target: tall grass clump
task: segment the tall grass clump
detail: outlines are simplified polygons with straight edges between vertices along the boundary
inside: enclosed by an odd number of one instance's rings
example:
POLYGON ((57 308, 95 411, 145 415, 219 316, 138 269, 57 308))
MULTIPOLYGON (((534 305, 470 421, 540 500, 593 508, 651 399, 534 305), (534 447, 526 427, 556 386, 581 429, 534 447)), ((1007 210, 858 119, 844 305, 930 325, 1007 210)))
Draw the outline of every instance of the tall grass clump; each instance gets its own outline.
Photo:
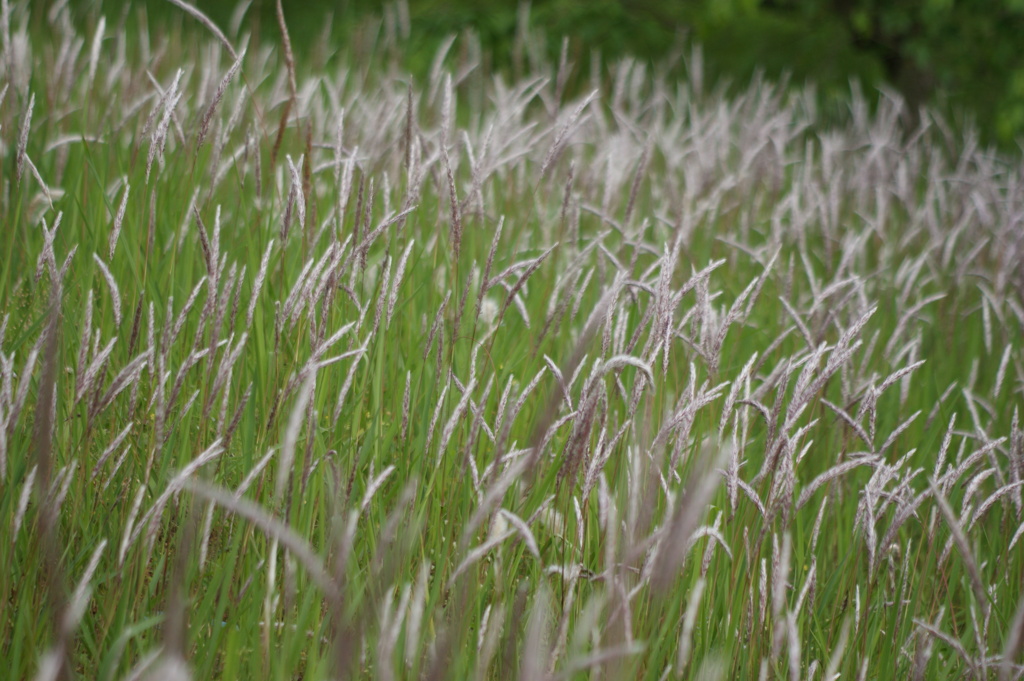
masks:
POLYGON ((1020 419, 1024 381, 1024 172, 1019 158, 995 155, 930 111, 913 112, 887 92, 874 112, 854 88, 844 115, 824 123, 813 92, 756 80, 737 96, 704 86, 699 49, 683 54, 688 80, 631 60, 603 65, 548 64, 527 26, 520 30, 521 78, 493 74, 472 35, 440 51, 426 80, 410 80, 400 68, 404 33, 386 24, 375 42, 342 49, 322 38, 297 60, 280 10, 281 44, 255 44, 245 31, 245 4, 225 33, 186 2, 187 29, 150 34, 142 8, 74 24, 67 3, 2 2, 0 105, 0 577, 0 677, 15 679, 492 679, 1020 679, 1024 674, 1024 434, 1020 419))

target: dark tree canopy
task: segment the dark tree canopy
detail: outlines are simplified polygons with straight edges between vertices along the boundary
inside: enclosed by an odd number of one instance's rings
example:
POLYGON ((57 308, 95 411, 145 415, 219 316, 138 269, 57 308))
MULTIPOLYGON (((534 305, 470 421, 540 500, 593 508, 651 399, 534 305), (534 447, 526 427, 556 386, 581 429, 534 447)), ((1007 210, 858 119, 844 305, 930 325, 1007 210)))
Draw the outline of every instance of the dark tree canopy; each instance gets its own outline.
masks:
MULTIPOLYGON (((884 84, 901 92, 913 109, 925 102, 974 116, 988 141, 1011 146, 1024 129, 1024 0, 690 0, 675 2, 660 0, 532 0, 528 8, 507 0, 409 0, 407 5, 411 28, 407 68, 427 70, 437 45, 449 34, 473 29, 497 66, 515 67, 515 38, 523 16, 547 35, 552 56, 558 57, 561 36, 569 36, 570 55, 585 71, 595 48, 606 58, 629 54, 657 62, 687 39, 703 44, 708 79, 725 78, 741 84, 759 70, 774 78, 789 74, 795 81, 814 80, 824 94, 848 92, 850 79, 860 80, 869 90, 884 84)), ((366 31, 381 14, 397 13, 397 4, 352 0, 284 0, 289 23, 300 34, 322 31, 328 12, 340 38, 351 39, 366 31)), ((254 0, 246 18, 268 32, 276 30, 274 18, 276 0, 254 0)), ((219 22, 226 25, 237 4, 231 0, 196 0, 196 4, 219 22)), ((164 3, 148 3, 150 13, 159 14, 164 3)), ((92 0, 108 7, 124 0, 92 0)))

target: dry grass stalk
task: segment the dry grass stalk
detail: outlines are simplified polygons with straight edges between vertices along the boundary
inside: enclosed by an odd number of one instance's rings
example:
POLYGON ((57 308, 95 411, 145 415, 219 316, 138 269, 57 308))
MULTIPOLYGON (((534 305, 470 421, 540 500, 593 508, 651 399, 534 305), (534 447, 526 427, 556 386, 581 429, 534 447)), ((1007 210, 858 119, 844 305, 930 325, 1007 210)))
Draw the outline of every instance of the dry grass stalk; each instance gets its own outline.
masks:
POLYGON ((235 59, 235 60, 220 82, 213 98, 210 104, 207 108, 202 119, 196 143, 196 153, 202 145, 208 133, 211 120, 215 111, 231 82, 237 75, 240 70, 241 66, 246 54, 244 49, 235 59))
POLYGON ((651 582, 652 588, 665 590, 674 581, 674 574, 682 565, 686 556, 685 551, 686 541, 697 526, 717 486, 719 478, 717 471, 718 466, 728 453, 727 446, 720 446, 714 454, 705 452, 701 460, 695 464, 696 468, 690 476, 684 489, 680 491, 672 512, 670 520, 660 541, 651 582))
POLYGON ((929 485, 932 495, 950 530, 954 541, 964 561, 976 599, 986 613, 989 609, 989 599, 982 580, 980 571, 966 536, 956 516, 935 480, 930 478, 929 485))
POLYGON ((238 56, 236 52, 228 39, 212 20, 196 7, 187 3, 182 0, 167 0, 183 10, 195 18, 206 28, 210 31, 225 48, 233 59, 237 60, 238 56))
MULTIPOLYGON (((20 183, 23 172, 26 156, 26 150, 28 138, 35 101, 35 94, 31 93, 28 106, 22 122, 16 155, 16 183, 20 183)), ((5 40, 5 51, 9 44, 5 40)))

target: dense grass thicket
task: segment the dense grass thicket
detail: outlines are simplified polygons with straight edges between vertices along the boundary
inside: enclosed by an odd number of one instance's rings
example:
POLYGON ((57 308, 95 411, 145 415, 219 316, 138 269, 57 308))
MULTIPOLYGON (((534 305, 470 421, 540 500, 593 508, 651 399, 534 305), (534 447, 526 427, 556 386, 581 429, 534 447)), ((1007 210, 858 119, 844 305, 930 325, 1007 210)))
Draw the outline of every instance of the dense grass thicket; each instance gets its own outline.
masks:
POLYGON ((383 34, 361 58, 324 41, 298 72, 289 46, 250 43, 244 22, 150 35, 132 11, 75 28, 59 2, 40 20, 34 3, 2 3, 0 103, 0 677, 14 679, 1003 679, 1024 677, 1024 434, 1020 422, 1024 376, 1024 175, 1019 157, 998 157, 927 110, 918 115, 888 94, 873 115, 855 88, 844 121, 821 122, 814 94, 757 81, 735 98, 704 86, 699 49, 685 55, 689 77, 679 82, 629 60, 607 65, 546 63, 537 38, 523 36, 525 75, 514 83, 488 72, 475 45, 445 45, 427 79, 412 80, 399 69, 402 33, 383 34), (568 79, 592 78, 591 94, 567 95, 568 79))

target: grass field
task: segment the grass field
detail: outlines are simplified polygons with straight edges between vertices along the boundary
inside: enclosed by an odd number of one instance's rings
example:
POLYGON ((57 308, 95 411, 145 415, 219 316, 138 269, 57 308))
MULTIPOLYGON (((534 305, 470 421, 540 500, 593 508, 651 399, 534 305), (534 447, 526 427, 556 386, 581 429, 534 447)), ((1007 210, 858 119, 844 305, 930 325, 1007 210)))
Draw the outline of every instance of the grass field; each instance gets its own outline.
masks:
POLYGON ((481 46, 464 39, 439 52, 429 78, 412 82, 401 69, 401 21, 358 45, 338 46, 305 35, 298 67, 290 45, 249 44, 244 14, 220 32, 191 17, 185 32, 147 33, 138 9, 73 25, 67 5, 2 1, 0 111, 0 659, 8 679, 947 679, 1024 678, 1024 437, 1019 416, 1024 390, 1024 176, 1020 158, 994 155, 929 111, 910 112, 891 94, 872 112, 855 87, 842 114, 819 112, 813 92, 756 81, 736 97, 703 83, 700 50, 683 54, 690 78, 676 83, 636 61, 599 65, 544 62, 536 35, 521 35, 522 74, 489 74, 481 46))

